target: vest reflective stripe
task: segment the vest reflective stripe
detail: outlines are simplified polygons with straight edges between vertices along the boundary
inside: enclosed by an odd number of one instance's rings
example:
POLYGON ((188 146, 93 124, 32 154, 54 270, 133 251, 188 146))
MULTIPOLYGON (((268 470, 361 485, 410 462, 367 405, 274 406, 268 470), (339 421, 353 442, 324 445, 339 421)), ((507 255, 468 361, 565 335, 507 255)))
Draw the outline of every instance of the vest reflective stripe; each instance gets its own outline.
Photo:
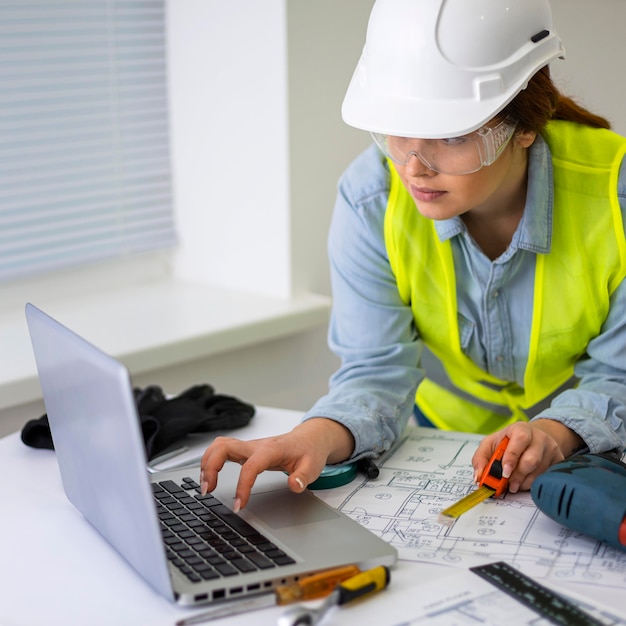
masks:
POLYGON ((526 418, 525 412, 545 398, 572 377, 575 362, 583 355, 590 340, 599 333, 609 311, 610 297, 626 274, 626 241, 616 189, 620 163, 626 151, 626 140, 610 131, 593 129, 564 122, 552 122, 544 135, 552 154, 554 181, 554 213, 551 253, 536 255, 534 302, 529 350, 523 386, 499 379, 480 368, 462 352, 459 332, 454 265, 450 241, 440 242, 433 221, 422 217, 390 162, 391 184, 385 219, 385 243, 402 301, 411 306, 418 334, 443 365, 452 387, 461 391, 460 395, 429 380, 422 381, 415 400, 427 417, 439 428, 485 433, 494 431, 511 422, 526 418), (507 417, 488 409, 488 404, 506 408, 507 417))

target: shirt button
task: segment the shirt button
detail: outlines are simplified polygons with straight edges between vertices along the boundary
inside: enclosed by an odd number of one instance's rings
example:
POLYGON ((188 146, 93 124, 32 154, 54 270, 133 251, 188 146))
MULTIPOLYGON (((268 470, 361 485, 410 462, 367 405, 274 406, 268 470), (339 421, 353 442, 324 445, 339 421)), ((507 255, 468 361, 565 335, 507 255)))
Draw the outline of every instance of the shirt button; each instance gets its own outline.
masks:
POLYGON ((498 362, 502 362, 504 360, 504 356, 500 354, 496 356, 496 361, 498 362))
POLYGON ((494 290, 492 293, 492 297, 495 299, 497 299, 498 298, 500 294, 499 290, 494 290))

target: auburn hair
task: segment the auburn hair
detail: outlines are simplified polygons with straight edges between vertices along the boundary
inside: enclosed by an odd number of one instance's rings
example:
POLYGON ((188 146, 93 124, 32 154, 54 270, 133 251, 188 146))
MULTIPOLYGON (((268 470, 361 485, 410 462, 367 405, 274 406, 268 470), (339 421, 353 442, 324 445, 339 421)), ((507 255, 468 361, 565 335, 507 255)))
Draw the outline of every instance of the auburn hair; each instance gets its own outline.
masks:
POLYGON ((540 135, 550 120, 559 120, 570 121, 598 128, 610 129, 611 125, 608 120, 589 111, 577 103, 571 98, 562 94, 555 85, 550 75, 549 67, 545 66, 529 79, 528 85, 503 109, 498 117, 502 116, 516 122, 518 131, 533 131, 540 135))

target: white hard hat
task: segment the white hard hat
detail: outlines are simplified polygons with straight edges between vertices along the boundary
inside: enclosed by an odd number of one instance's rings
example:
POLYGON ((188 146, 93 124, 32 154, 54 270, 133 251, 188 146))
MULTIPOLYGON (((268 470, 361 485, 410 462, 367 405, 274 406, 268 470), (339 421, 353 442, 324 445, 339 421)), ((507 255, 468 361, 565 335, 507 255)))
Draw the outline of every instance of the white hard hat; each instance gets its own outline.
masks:
POLYGON ((342 115, 345 123, 360 129, 390 135, 425 138, 439 138, 463 135, 478 129, 505 107, 527 84, 531 76, 555 58, 565 56, 561 40, 554 30, 549 0, 377 0, 370 15, 365 46, 342 105, 342 115))

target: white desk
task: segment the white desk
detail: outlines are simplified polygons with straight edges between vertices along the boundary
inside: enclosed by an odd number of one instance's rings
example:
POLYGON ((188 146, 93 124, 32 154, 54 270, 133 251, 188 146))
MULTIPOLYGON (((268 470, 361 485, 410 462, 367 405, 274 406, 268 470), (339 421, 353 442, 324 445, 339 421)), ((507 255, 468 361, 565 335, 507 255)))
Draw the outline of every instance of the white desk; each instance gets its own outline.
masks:
MULTIPOLYGON (((203 609, 186 610, 178 608, 156 594, 113 550, 82 517, 65 498, 53 452, 25 447, 16 433, 0 439, 0 549, 2 553, 0 619, 1 626, 100 626, 172 626, 177 619, 194 614, 203 609)), ((392 626, 409 617, 412 600, 419 591, 420 582, 453 575, 456 570, 423 564, 400 562, 392 573, 392 582, 388 589, 374 597, 337 610, 324 622, 327 626, 375 624, 379 626, 392 626)), ((260 408, 249 426, 236 432, 239 437, 250 438, 287 431, 299 420, 300 412, 260 408)), ((229 626, 274 626, 283 608, 273 608, 208 623, 229 626)))

